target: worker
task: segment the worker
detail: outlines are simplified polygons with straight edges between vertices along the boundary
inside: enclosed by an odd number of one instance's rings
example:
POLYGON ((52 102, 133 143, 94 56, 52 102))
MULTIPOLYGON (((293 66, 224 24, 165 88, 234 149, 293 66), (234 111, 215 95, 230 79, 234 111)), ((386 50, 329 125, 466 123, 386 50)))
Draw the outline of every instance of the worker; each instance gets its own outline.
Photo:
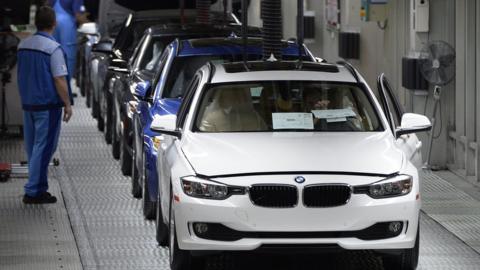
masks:
POLYGON ((70 74, 75 74, 77 41, 77 23, 82 24, 88 21, 86 12, 83 0, 49 0, 50 6, 54 8, 58 23, 54 35, 55 39, 61 44, 67 56, 67 65, 70 74))
POLYGON ((70 77, 66 64, 66 56, 60 45, 52 36, 56 25, 55 11, 46 5, 38 9, 35 22, 38 32, 32 36, 22 41, 19 45, 17 56, 18 60, 18 83, 24 116, 24 143, 27 154, 28 161, 29 177, 25 187, 24 203, 29 204, 56 203, 56 198, 48 192, 48 182, 47 178, 48 166, 57 146, 62 116, 62 107, 64 107, 63 121, 67 122, 71 119, 73 101, 70 87, 68 83, 70 77))

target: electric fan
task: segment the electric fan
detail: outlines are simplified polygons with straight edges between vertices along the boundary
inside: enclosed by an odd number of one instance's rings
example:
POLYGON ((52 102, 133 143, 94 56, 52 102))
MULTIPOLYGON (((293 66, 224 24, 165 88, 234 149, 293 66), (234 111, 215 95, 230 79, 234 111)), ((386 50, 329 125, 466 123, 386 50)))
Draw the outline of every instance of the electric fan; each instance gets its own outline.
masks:
POLYGON ((431 154, 434 137, 436 122, 436 117, 439 105, 441 106, 441 95, 442 87, 451 82, 455 77, 455 60, 456 56, 454 48, 444 41, 434 41, 428 43, 423 49, 420 56, 421 60, 421 67, 420 69, 423 76, 430 84, 434 86, 434 90, 433 94, 434 100, 434 105, 433 114, 431 119, 432 129, 430 132, 429 145, 426 163, 426 168, 431 168, 431 154))

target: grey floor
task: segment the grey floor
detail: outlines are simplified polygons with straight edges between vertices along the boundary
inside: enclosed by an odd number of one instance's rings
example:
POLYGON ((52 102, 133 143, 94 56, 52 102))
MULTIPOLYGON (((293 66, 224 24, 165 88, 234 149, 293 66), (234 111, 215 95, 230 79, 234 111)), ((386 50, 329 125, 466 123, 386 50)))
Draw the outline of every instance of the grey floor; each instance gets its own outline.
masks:
MULTIPOLYGON (((57 156, 61 160, 61 166, 51 169, 50 190, 62 200, 58 204, 47 206, 25 206, 21 203, 22 187, 26 178, 15 178, 0 184, 0 269, 93 269, 168 269, 168 250, 157 247, 154 236, 154 223, 143 220, 141 209, 141 202, 130 197, 130 179, 121 175, 118 163, 111 156, 111 148, 105 144, 102 134, 98 131, 82 98, 78 98, 73 121, 64 126, 57 156)), ((424 206, 421 221, 421 252, 419 269, 480 269, 479 241, 480 237, 479 202, 436 175, 430 173, 425 176, 423 198, 424 206)), ((231 256, 210 258, 206 269, 379 269, 383 269, 379 258, 367 252, 348 252, 321 256, 251 256, 239 254, 231 256)), ((0 140, 0 161, 17 161, 23 158, 21 140, 0 140)))

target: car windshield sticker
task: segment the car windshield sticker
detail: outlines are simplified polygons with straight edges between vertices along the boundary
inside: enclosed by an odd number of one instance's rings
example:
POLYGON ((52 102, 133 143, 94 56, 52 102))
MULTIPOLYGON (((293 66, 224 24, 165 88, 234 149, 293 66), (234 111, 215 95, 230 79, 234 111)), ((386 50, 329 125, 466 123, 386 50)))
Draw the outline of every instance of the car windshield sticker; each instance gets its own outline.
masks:
POLYGON ((254 97, 260 97, 263 89, 263 87, 252 87, 251 89, 250 87, 251 96, 254 97))
POLYGON ((347 120, 347 118, 345 117, 341 117, 337 118, 330 118, 326 119, 327 124, 328 123, 341 122, 346 122, 347 120))
POLYGON ((312 110, 312 112, 315 117, 315 118, 322 119, 327 119, 328 122, 337 122, 346 121, 346 118, 351 117, 357 117, 357 114, 350 108, 344 108, 346 109, 342 109, 322 110, 312 110), (337 119, 336 121, 332 119, 337 119))
POLYGON ((273 129, 301 129, 314 130, 313 118, 312 113, 272 113, 273 129))

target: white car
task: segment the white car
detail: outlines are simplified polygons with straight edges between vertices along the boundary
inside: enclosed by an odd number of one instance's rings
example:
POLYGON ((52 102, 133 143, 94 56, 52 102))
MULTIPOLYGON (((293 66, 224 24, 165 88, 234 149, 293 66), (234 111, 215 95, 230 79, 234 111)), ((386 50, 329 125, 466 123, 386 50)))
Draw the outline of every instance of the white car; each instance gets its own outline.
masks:
POLYGON ((299 62, 209 64, 198 72, 191 83, 177 116, 158 116, 150 128, 163 134, 157 162, 159 185, 158 233, 163 242, 170 245, 170 260, 172 269, 197 269, 203 255, 214 252, 245 251, 259 252, 282 248, 286 250, 306 248, 321 251, 336 249, 355 250, 372 250, 383 255, 385 269, 415 269, 418 263, 420 194, 421 143, 414 133, 429 130, 432 123, 424 116, 402 112, 383 75, 379 77, 380 103, 361 76, 349 64, 304 63, 299 67, 299 62))

